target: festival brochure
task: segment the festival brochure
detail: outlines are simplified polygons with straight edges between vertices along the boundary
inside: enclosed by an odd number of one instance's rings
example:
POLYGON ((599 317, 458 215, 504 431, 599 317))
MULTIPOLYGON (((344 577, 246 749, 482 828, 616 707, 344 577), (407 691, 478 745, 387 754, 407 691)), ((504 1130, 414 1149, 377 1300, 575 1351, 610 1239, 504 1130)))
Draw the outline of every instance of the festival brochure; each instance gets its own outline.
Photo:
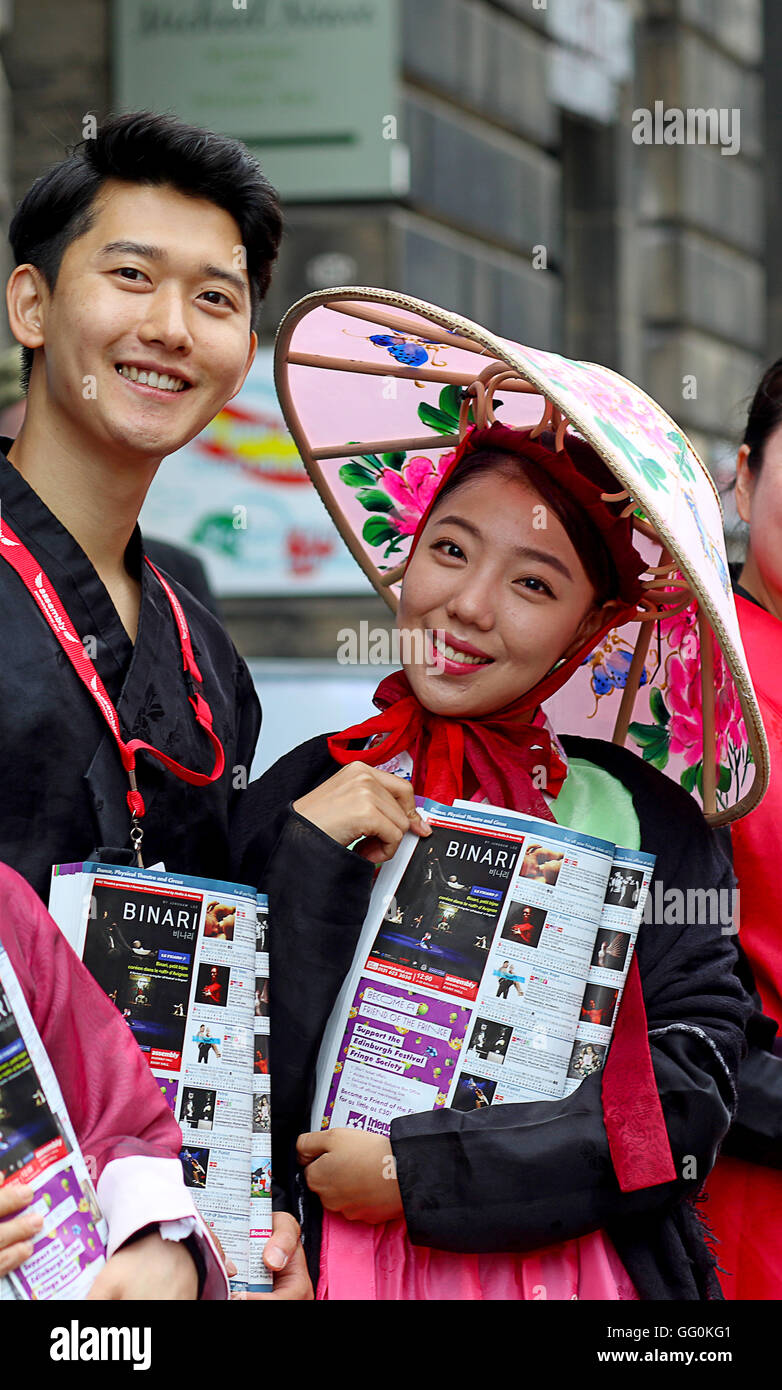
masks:
POLYGON ((55 921, 129 1026, 183 1132, 180 1159, 185 1181, 204 1220, 238 1268, 233 1290, 267 1291, 273 1280, 261 1257, 271 1230, 271 1166, 267 917, 267 899, 244 885, 172 874, 158 868, 146 869, 87 862, 53 867, 49 907, 55 921))
POLYGON ((417 798, 418 808, 433 828, 427 839, 406 835, 396 855, 379 870, 352 965, 326 1028, 319 1055, 312 1120, 314 1130, 336 1124, 386 1134, 395 1116, 448 1106, 466 1111, 506 1102, 562 1098, 603 1064, 630 963, 655 858, 543 819, 472 802, 449 806, 417 798))
POLYGON ((84 1299, 105 1261, 108 1232, 53 1069, 26 1002, 18 980, 4 948, 0 944, 0 1185, 16 1180, 30 1184, 36 1197, 26 1210, 43 1217, 43 1227, 33 1242, 33 1254, 20 1268, 0 1280, 0 1299, 28 1301, 84 1299))

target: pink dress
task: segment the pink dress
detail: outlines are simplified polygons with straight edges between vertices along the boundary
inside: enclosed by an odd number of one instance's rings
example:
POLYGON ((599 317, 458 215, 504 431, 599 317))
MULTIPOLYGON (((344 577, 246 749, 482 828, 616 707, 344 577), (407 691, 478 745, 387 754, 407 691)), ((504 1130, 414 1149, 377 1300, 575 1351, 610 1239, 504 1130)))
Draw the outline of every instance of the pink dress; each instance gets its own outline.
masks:
POLYGON ((403 1219, 377 1225, 349 1221, 340 1215, 324 1212, 318 1300, 468 1301, 535 1300, 635 1300, 639 1297, 608 1236, 602 1230, 527 1254, 502 1253, 482 1255, 447 1252, 411 1245, 403 1219))

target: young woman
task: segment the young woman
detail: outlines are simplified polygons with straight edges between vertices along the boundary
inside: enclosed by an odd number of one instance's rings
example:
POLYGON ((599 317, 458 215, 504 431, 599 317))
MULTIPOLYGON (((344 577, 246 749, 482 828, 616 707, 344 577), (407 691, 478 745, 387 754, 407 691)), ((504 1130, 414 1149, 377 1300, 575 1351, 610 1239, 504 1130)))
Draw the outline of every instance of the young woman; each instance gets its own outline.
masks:
POLYGON ((782 358, 769 367, 755 392, 737 462, 736 501, 739 514, 750 527, 748 550, 735 592, 742 638, 771 746, 771 782, 762 806, 732 828, 734 862, 741 898, 740 944, 742 977, 759 1007, 747 1027, 749 1051, 740 1071, 737 1117, 708 1185, 708 1221, 719 1241, 720 1278, 726 1298, 739 1299, 782 1299, 782 1054, 775 1036, 782 1023, 782 894, 777 869, 782 853, 782 701, 779 684, 782 643, 782 379, 782 358))
POLYGON ((563 1100, 427 1112, 394 1119, 388 1138, 345 1128, 308 1134, 311 1083, 322 1027, 350 962, 371 889, 372 866, 392 856, 407 829, 426 836, 412 791, 449 802, 463 796, 539 815, 656 855, 656 876, 668 890, 731 887, 730 864, 692 797, 628 751, 599 741, 556 737, 540 712, 540 701, 565 681, 603 633, 636 609, 644 563, 633 547, 630 519, 602 493, 617 491, 614 479, 590 445, 572 437, 557 450, 553 437, 496 425, 468 431, 415 535, 404 578, 398 621, 403 630, 428 635, 440 671, 414 659, 381 684, 374 700, 381 713, 336 737, 313 739, 283 759, 245 797, 248 827, 266 815, 270 852, 265 879, 273 924, 271 990, 277 1177, 302 1212, 307 1247, 322 1298, 719 1298, 719 1286, 693 1199, 709 1170, 729 1124, 749 1002, 734 973, 735 947, 718 926, 642 926, 606 1067, 563 1100), (309 910, 294 909, 301 876, 306 880, 309 910))

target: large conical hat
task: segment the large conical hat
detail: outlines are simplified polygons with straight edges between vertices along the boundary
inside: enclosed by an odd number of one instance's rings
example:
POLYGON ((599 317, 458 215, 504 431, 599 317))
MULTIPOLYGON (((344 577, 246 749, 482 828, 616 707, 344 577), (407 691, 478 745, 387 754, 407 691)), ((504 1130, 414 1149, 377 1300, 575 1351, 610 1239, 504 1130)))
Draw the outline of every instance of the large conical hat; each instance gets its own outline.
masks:
POLYGON ((635 385, 605 367, 522 346, 446 310, 388 290, 355 287, 318 291, 291 307, 279 328, 275 359, 276 386, 285 418, 311 477, 347 546, 386 602, 395 610, 411 538, 447 467, 448 457, 470 423, 550 427, 560 448, 571 431, 592 444, 616 477, 616 493, 632 515, 636 545, 648 565, 647 587, 635 619, 611 632, 546 706, 557 730, 624 742, 699 797, 710 821, 720 825, 746 813, 760 801, 768 782, 768 748, 743 649, 727 566, 720 501, 711 477, 686 436, 655 402, 635 385))

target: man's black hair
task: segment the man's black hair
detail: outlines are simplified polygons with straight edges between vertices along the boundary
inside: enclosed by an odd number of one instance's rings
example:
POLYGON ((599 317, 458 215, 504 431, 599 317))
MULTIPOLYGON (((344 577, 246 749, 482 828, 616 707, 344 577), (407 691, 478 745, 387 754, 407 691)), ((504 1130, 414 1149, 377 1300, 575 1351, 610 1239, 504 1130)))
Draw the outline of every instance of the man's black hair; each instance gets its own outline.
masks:
MULTIPOLYGON (((278 195, 249 151, 235 139, 186 124, 172 115, 136 112, 110 118, 99 127, 95 137, 83 140, 61 161, 33 183, 16 210, 8 234, 17 264, 31 263, 40 271, 50 290, 54 290, 63 254, 71 242, 88 231, 93 222, 95 197, 108 179, 150 186, 169 185, 181 193, 210 201, 232 215, 240 230, 250 285, 252 327, 257 330, 260 307, 267 291, 282 234, 282 218, 278 195)), ((27 390, 33 358, 33 350, 22 348, 22 386, 27 390)))

